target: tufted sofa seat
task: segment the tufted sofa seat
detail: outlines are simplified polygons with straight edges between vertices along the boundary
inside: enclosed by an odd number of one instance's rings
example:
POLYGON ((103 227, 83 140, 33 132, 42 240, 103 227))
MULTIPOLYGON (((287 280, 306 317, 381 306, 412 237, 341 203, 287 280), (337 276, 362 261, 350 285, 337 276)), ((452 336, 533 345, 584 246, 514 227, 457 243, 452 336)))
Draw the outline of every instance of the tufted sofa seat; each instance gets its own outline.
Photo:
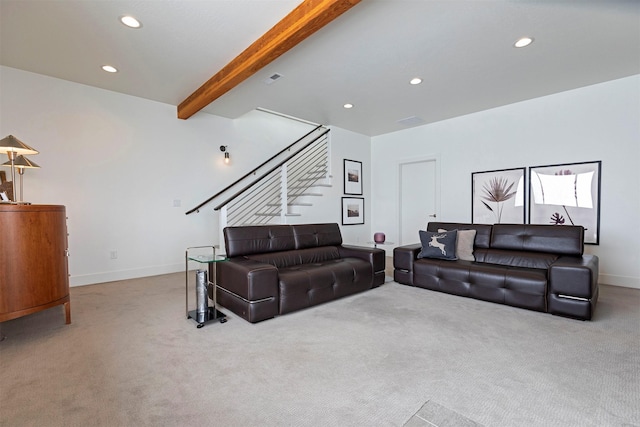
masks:
POLYGON ((394 249, 394 280, 399 283, 534 310, 585 320, 591 319, 598 297, 598 258, 593 255, 584 255, 584 229, 580 226, 528 225, 506 224, 487 225, 440 222, 430 222, 426 231, 453 230, 476 230, 473 248, 474 261, 425 258, 417 259, 421 249, 420 244, 402 246, 394 249))
POLYGON ((384 282, 385 255, 384 250, 343 245, 340 229, 336 223, 322 224, 279 225, 236 227, 225 227, 224 234, 228 262, 217 263, 217 302, 248 321, 254 323, 283 314, 309 307, 379 286, 384 282))

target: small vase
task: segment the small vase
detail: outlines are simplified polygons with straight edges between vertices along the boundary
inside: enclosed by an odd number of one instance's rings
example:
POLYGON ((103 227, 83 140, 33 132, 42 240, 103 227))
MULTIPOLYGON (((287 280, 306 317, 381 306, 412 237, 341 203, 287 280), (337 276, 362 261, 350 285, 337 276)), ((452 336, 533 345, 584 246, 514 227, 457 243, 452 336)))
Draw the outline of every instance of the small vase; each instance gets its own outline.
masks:
POLYGON ((385 242, 385 234, 381 232, 377 232, 375 233, 374 234, 374 242, 380 244, 385 242))

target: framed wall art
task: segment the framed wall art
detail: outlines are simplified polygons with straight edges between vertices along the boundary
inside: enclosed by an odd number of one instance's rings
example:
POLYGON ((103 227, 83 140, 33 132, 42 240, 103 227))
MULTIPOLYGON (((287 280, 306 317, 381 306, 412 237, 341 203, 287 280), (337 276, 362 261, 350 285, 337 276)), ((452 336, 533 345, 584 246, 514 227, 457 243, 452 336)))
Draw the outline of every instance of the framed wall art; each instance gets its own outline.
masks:
POLYGON ((364 224, 364 198, 352 197, 342 197, 342 225, 349 225, 364 224))
POLYGON ((344 159, 344 194, 357 195, 363 195, 362 174, 362 162, 352 160, 344 159))
POLYGON ((530 203, 529 223, 534 224, 573 225, 582 225, 585 229, 585 244, 599 244, 600 200, 600 187, 601 161, 530 167, 530 189, 529 193, 530 203))
POLYGON ((499 170, 472 173, 472 224, 490 224, 501 223, 524 224, 526 219, 525 196, 526 167, 518 168, 499 170))

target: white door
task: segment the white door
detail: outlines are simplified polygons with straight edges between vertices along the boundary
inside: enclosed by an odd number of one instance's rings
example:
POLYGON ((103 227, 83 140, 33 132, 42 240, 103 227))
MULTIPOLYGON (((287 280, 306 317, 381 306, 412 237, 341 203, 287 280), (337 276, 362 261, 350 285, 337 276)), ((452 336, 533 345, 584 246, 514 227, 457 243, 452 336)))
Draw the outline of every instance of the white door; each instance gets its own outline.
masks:
POLYGON ((436 220, 438 187, 437 174, 437 159, 431 159, 408 161, 400 164, 399 191, 399 218, 400 222, 399 226, 401 245, 420 243, 418 230, 425 230, 428 222, 436 220))

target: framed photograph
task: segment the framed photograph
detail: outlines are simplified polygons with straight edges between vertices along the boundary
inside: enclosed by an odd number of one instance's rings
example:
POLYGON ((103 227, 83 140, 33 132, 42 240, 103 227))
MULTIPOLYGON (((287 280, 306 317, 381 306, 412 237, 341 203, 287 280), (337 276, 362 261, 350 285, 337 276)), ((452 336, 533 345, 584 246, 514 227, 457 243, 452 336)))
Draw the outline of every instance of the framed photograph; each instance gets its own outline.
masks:
POLYGON ((529 193, 530 203, 529 223, 534 224, 573 225, 582 225, 585 229, 585 244, 599 245, 600 202, 600 189, 601 161, 529 167, 530 189, 529 193))
POLYGON ((526 167, 472 173, 472 224, 494 224, 499 223, 524 224, 526 219, 525 195, 526 181, 526 167))
POLYGON ((342 197, 342 225, 349 225, 364 224, 364 198, 350 197, 342 197))
POLYGON ((362 176, 362 162, 352 160, 344 159, 344 194, 359 195, 363 195, 362 176))

